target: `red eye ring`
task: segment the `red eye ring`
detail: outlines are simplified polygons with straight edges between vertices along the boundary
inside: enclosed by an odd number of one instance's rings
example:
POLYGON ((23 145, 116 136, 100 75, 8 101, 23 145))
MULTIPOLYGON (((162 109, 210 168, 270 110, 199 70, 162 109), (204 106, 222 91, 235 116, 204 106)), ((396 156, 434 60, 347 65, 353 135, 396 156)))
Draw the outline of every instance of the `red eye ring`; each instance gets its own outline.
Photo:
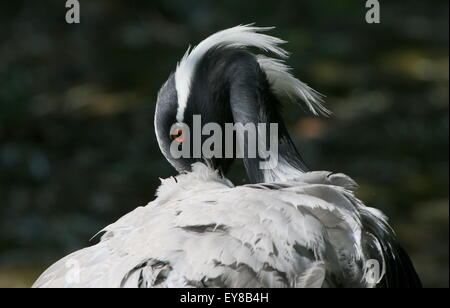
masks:
POLYGON ((183 130, 181 129, 175 129, 175 130, 171 135, 171 139, 180 143, 182 143, 184 141, 183 130))

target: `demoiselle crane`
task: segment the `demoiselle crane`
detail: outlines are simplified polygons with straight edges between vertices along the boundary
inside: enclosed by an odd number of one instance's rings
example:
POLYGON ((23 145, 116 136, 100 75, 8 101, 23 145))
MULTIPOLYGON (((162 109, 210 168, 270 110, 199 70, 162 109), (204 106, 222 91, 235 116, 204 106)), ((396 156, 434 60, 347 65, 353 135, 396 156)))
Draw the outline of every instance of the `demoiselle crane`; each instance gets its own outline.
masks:
MULTIPOLYGON (((50 267, 35 283, 33 287, 420 287, 421 283, 409 258, 399 244, 385 216, 378 210, 366 206, 354 196, 355 182, 345 175, 321 171, 309 173, 296 149, 280 116, 279 107, 285 101, 302 102, 313 114, 327 114, 319 94, 293 76, 284 61, 288 54, 280 46, 284 41, 263 33, 272 28, 259 28, 249 25, 235 27, 214 34, 186 53, 159 93, 155 116, 155 130, 161 151, 178 172, 178 176, 162 180, 156 199, 144 207, 138 208, 106 227, 99 243, 71 254, 50 267), (244 150, 243 158, 250 184, 236 187, 224 177, 235 157, 222 157, 174 157, 171 146, 176 142, 178 148, 188 143, 186 130, 193 128, 195 116, 201 116, 202 123, 216 123, 215 127, 224 128, 227 123, 246 124, 275 123, 277 127, 277 163, 263 169, 260 164, 268 159, 258 152, 254 158, 248 155, 251 142, 242 133, 233 135, 232 141, 239 141, 244 150), (249 47, 273 54, 276 58, 252 54, 249 47), (174 125, 181 123, 185 126, 174 130, 174 125)), ((257 136, 260 141, 268 140, 273 132, 265 127, 266 137, 257 136)), ((195 142, 190 142, 187 149, 195 151, 195 142)), ((200 147, 206 140, 204 135, 200 140, 200 147)))

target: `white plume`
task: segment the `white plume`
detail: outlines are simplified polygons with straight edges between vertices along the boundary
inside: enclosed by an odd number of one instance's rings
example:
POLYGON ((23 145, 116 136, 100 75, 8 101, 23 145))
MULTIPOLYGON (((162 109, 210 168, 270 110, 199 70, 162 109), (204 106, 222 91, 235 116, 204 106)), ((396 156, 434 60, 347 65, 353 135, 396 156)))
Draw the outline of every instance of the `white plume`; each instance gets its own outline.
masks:
MULTIPOLYGON (((274 29, 273 27, 255 27, 251 25, 241 25, 218 32, 209 37, 203 41, 193 49, 189 48, 182 59, 178 64, 175 75, 175 79, 178 98, 178 104, 177 117, 178 121, 182 121, 190 91, 191 83, 197 66, 205 54, 213 48, 221 47, 238 48, 255 47, 284 59, 288 57, 289 53, 278 45, 286 43, 284 40, 261 33, 274 29)), ((258 61, 261 67, 266 73, 276 94, 298 101, 298 99, 303 100, 314 114, 329 114, 326 108, 322 106, 321 95, 291 75, 288 65, 287 67, 283 61, 259 56, 258 61)))
POLYGON ((291 68, 285 64, 283 60, 271 58, 262 55, 258 55, 257 60, 261 67, 265 72, 275 94, 281 98, 286 98, 292 101, 298 102, 299 99, 306 103, 307 107, 313 114, 318 115, 320 114, 328 116, 331 112, 322 105, 323 101, 321 94, 310 87, 293 76, 291 72, 291 68))

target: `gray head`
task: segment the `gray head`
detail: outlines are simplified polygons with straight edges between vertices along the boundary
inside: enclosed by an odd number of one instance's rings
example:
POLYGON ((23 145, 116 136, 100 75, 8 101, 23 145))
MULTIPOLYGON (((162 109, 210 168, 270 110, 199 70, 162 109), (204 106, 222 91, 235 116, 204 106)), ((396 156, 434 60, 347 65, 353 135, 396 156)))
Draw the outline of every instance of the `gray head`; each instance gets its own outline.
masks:
MULTIPOLYGON (((327 113, 326 109, 321 105, 320 96, 313 90, 292 76, 289 69, 282 60, 274 59, 254 54, 246 50, 246 47, 255 47, 272 53, 281 58, 287 57, 287 52, 278 46, 284 42, 277 38, 260 33, 272 28, 259 28, 248 26, 240 26, 216 33, 202 42, 190 52, 188 51, 178 65, 175 73, 171 74, 167 81, 159 92, 155 115, 155 130, 160 148, 167 160, 180 172, 189 171, 193 162, 199 161, 206 162, 216 169, 226 172, 234 159, 217 157, 207 159, 203 156, 195 158, 175 158, 170 151, 175 141, 180 147, 186 142, 182 124, 193 132, 193 116, 200 116, 202 124, 216 123, 223 128, 226 123, 276 123, 280 125, 279 141, 283 164, 301 170, 306 169, 288 134, 279 114, 280 101, 293 100, 302 100, 313 113, 327 113)), ((256 171, 256 164, 260 158, 253 160, 244 158, 245 165, 251 181, 258 183, 268 176, 268 172, 256 171)), ((201 135, 200 139, 200 147, 208 137, 201 135)), ((190 153, 193 153, 194 142, 189 142, 190 153)), ((275 175, 276 170, 270 171, 275 175)))

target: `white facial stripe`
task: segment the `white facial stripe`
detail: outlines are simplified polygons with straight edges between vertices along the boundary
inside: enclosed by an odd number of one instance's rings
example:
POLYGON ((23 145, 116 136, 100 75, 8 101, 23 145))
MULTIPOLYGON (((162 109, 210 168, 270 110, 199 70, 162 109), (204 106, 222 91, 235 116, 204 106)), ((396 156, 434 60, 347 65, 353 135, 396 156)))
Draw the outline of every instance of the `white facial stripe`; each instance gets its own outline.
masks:
POLYGON ((183 58, 178 64, 175 76, 176 87, 178 98, 178 106, 176 118, 178 122, 183 122, 184 118, 184 114, 190 92, 193 75, 198 64, 205 54, 213 48, 220 47, 232 47, 236 48, 247 47, 255 47, 274 54, 280 57, 286 58, 289 54, 278 45, 285 43, 285 41, 275 37, 259 33, 273 29, 274 28, 265 28, 255 27, 248 25, 242 25, 236 27, 221 31, 209 37, 203 41, 190 52, 189 48, 183 58))

